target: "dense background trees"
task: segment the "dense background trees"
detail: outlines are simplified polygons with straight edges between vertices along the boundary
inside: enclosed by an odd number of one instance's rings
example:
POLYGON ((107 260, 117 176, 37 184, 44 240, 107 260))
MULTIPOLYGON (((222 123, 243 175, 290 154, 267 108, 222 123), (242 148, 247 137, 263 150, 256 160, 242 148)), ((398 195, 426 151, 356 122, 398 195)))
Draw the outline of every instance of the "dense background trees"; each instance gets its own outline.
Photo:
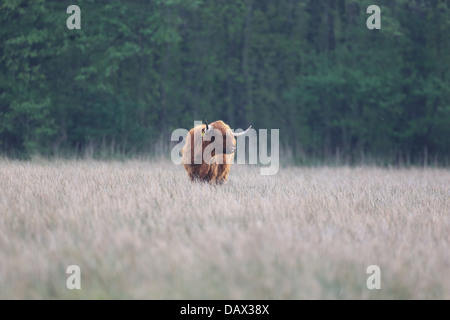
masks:
POLYGON ((377 160, 386 163, 450 163, 450 0, 304 0, 219 0, 85 1, 3 0, 0 4, 0 151, 5 155, 23 157, 35 154, 52 155, 83 155, 102 156, 168 152, 172 129, 192 127, 194 119, 223 119, 234 128, 245 127, 250 123, 256 128, 279 128, 285 157, 300 162, 339 160, 346 163, 377 160), (368 30, 366 8, 372 4, 381 6, 382 30, 368 30), (76 3, 81 9, 81 30, 68 30, 66 7, 76 3))

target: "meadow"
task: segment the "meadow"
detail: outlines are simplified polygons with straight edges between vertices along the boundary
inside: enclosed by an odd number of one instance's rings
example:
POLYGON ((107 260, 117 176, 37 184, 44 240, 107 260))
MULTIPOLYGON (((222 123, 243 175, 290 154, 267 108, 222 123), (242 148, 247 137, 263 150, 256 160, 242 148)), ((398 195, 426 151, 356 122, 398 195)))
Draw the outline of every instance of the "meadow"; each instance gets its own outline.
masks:
POLYGON ((233 165, 227 184, 219 186, 190 182, 183 168, 164 161, 134 160, 121 161, 67 160, 38 160, 26 162, 0 159, 0 299, 450 299, 450 170, 434 168, 323 167, 284 167, 275 176, 260 176, 258 166, 233 165), (379 265, 381 272, 381 290, 368 290, 366 268, 371 265, 379 265), (66 268, 75 264, 81 269, 81 290, 68 290, 66 268))

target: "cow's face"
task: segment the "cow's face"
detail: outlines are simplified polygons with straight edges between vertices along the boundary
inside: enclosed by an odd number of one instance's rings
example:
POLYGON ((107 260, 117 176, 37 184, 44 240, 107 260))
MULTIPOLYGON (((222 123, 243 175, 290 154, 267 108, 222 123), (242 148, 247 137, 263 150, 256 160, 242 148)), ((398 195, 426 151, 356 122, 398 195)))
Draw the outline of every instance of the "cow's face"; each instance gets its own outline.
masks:
POLYGON ((213 127, 213 124, 211 124, 212 129, 208 130, 206 128, 202 128, 203 146, 205 147, 214 142, 214 148, 211 153, 212 156, 223 154, 233 154, 236 150, 236 140, 231 130, 228 126, 224 127, 218 126, 217 129, 213 127))
POLYGON ((208 147, 208 152, 211 147, 211 156, 223 154, 233 154, 236 150, 236 141, 235 137, 244 136, 251 129, 251 125, 247 130, 239 133, 233 133, 230 127, 222 121, 218 120, 208 125, 206 121, 206 125, 199 126, 198 128, 201 128, 202 144, 202 150, 208 147), (214 146, 210 146, 211 143, 214 146))
POLYGON ((236 150, 236 140, 233 135, 230 129, 229 131, 229 128, 223 136, 223 154, 231 154, 235 152, 236 150))

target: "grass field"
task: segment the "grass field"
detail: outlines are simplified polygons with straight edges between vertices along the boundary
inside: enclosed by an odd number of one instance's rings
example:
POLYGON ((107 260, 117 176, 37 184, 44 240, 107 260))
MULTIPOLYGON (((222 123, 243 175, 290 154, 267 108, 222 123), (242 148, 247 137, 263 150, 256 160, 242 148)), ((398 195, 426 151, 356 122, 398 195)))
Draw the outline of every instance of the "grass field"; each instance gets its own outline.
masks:
POLYGON ((259 176, 259 169, 253 166, 233 165, 227 185, 217 186, 189 182, 184 169, 167 162, 134 161, 118 162, 75 161, 45 161, 21 162, 2 159, 0 163, 0 299, 80 298, 85 299, 301 299, 305 298, 346 299, 408 299, 427 298, 450 299, 450 169, 385 169, 368 167, 352 168, 282 168, 276 176, 259 176), (81 267, 81 290, 68 290, 66 286, 66 267, 73 264, 81 267), (366 267, 374 264, 381 267, 381 290, 368 290, 366 267))

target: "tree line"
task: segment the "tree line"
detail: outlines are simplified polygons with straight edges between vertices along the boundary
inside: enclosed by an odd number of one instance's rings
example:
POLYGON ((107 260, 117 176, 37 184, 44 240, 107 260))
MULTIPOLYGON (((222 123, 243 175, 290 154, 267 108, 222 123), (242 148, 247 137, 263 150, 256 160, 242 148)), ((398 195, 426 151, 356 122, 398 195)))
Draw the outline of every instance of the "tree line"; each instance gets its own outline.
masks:
POLYGON ((89 156, 100 157, 169 153, 171 132, 177 128, 190 128, 195 120, 224 120, 233 128, 247 128, 250 123, 255 128, 280 129, 280 141, 285 157, 299 163, 338 161, 345 163, 375 162, 389 164, 449 164, 450 157, 450 0, 279 0, 200 0, 102 1, 80 0, 76 3, 81 9, 81 29, 69 30, 66 25, 68 1, 49 1, 3 0, 0 5, 0 152, 7 156, 25 158, 35 154, 50 156, 89 156), (374 4, 381 8, 381 30, 366 28, 367 7, 374 4))

